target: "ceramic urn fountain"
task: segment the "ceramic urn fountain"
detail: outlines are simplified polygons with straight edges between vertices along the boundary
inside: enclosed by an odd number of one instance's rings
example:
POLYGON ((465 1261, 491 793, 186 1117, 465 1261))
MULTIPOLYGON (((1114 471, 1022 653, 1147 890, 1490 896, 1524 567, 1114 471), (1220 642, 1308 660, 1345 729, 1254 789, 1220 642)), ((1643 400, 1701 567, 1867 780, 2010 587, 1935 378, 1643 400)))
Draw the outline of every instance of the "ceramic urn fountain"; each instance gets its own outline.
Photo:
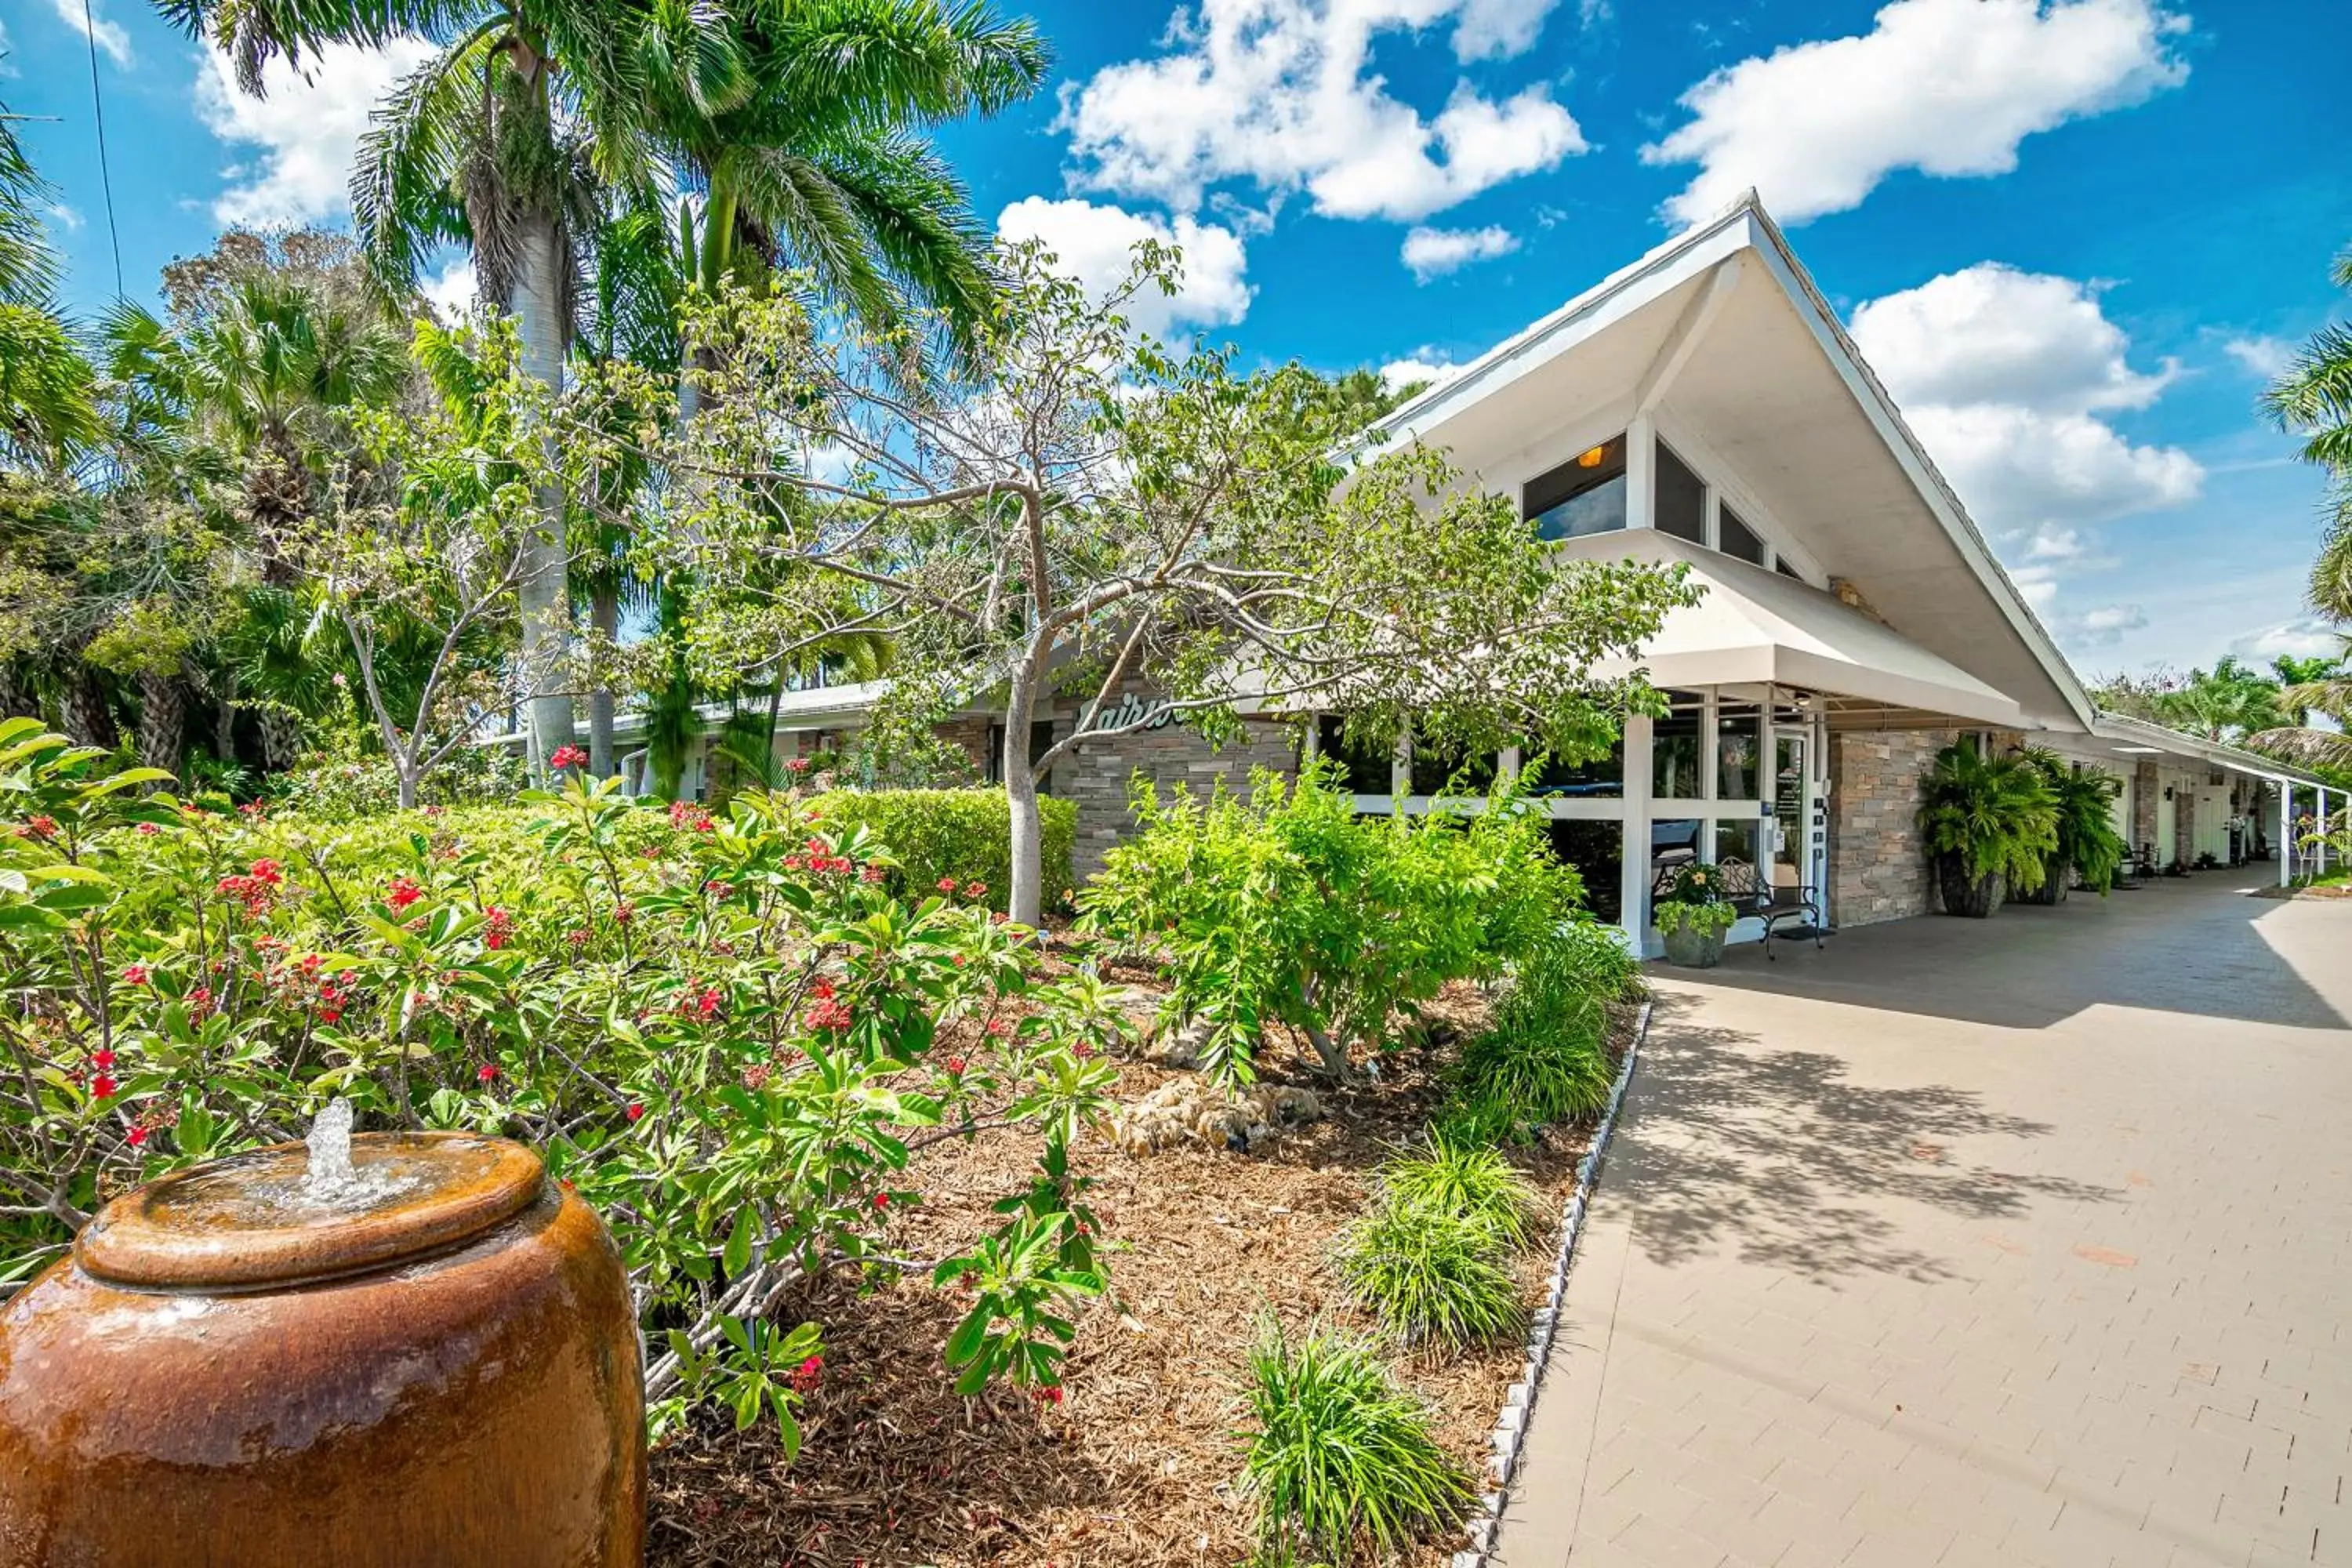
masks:
POLYGON ((110 1203, 61 1260, 0 1309, 0 1568, 635 1568, 642 1559, 645 1484, 639 1341, 621 1259, 604 1225, 580 1199, 548 1181, 537 1155, 509 1141, 456 1133, 350 1135, 347 1106, 325 1113, 310 1142, 225 1159, 162 1179, 110 1203))

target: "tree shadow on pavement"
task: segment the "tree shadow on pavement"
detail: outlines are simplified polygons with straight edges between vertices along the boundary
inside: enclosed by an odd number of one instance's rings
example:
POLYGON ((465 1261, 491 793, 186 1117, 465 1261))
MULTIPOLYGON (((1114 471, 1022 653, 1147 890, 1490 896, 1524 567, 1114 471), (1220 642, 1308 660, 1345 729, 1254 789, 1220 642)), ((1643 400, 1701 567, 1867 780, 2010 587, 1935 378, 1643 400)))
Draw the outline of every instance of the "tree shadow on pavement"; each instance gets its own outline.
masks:
POLYGON ((1952 1277, 1948 1262, 1917 1245, 1925 1228, 1903 1206, 1922 1204, 1960 1221, 1998 1221, 2023 1215, 2035 1200, 2110 1202, 2115 1191, 2067 1179, 2004 1170, 1958 1157, 1951 1146, 1963 1138, 2039 1139, 2053 1131, 2049 1125, 1987 1109, 1972 1091, 1939 1085, 1872 1087, 1847 1081, 1845 1061, 1832 1053, 1761 1047, 1753 1035, 1685 1021, 1696 1001, 1662 994, 1636 1077, 1621 1142, 1612 1146, 1605 1194, 1625 1204, 1636 1245, 1661 1265, 1685 1263, 1728 1244, 1742 1260, 1822 1282, 1862 1271, 1894 1272, 1924 1281, 1952 1277))

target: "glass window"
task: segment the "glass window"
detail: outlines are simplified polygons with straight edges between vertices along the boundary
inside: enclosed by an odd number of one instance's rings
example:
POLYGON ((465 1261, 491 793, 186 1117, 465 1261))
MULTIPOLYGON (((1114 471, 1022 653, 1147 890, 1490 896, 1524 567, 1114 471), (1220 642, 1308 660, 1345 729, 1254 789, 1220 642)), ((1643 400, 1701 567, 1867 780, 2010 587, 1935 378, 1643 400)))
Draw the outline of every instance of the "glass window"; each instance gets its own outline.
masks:
POLYGON ((1525 780, 1528 790, 1533 795, 1582 798, 1622 798, 1623 792, 1623 742, 1622 731, 1607 755, 1570 766, 1549 755, 1527 758, 1525 780))
POLYGON ((1700 860, 1700 841, 1707 824, 1698 819, 1654 820, 1651 825, 1651 871, 1645 886, 1644 922, 1657 900, 1671 894, 1675 874, 1680 868, 1700 860))
MULTIPOLYGON (((1003 786, 1004 730, 1003 724, 992 724, 988 731, 987 755, 983 773, 986 784, 1003 786)), ((1048 720, 1031 721, 1029 753, 1033 765, 1054 743, 1053 722, 1048 720)), ((1037 778, 1039 795, 1051 795, 1051 776, 1049 773, 1037 778)))
POLYGON ((1391 748, 1350 744, 1346 738, 1344 718, 1327 714, 1318 718, 1318 754, 1336 763, 1340 770, 1342 786, 1352 794, 1390 795, 1393 787, 1393 755, 1391 748))
POLYGON ((1582 452, 1570 461, 1530 480, 1523 489, 1523 515, 1537 523, 1537 535, 1545 540, 1569 540, 1625 528, 1625 440, 1622 435, 1582 452))
POLYGON ((1653 797, 1662 799, 1697 798, 1700 793, 1700 732, 1703 712, 1699 698, 1695 693, 1671 693, 1675 704, 1669 715, 1654 721, 1653 733, 1653 797))
POLYGON ((1437 746, 1416 733, 1411 754, 1409 794, 1419 795, 1437 795, 1450 792, 1457 795, 1484 795, 1491 789, 1496 778, 1499 758, 1494 752, 1467 758, 1459 749, 1437 746))
POLYGON ((1727 505, 1719 508, 1719 547, 1723 552, 1759 565, 1765 564, 1766 551, 1763 540, 1727 505))
POLYGON ((1717 864, 1726 871, 1727 887, 1736 899, 1760 890, 1764 884, 1758 875, 1760 819, 1756 817, 1715 819, 1710 826, 1717 864))
POLYGON ((1555 819, 1549 824, 1552 850, 1559 859, 1576 869, 1583 884, 1585 907, 1599 920, 1612 924, 1622 920, 1622 824, 1615 821, 1555 819))
POLYGON ((1801 581, 1804 580, 1800 573, 1785 559, 1777 559, 1775 568, 1780 574, 1801 581))
POLYGON ((1760 800, 1759 770, 1760 709, 1757 704, 1725 702, 1719 705, 1717 730, 1717 779, 1716 796, 1722 799, 1760 800))
POLYGON ((1700 479, 1662 442, 1656 445, 1655 508, 1653 524, 1660 531, 1696 543, 1705 543, 1705 489, 1700 479))

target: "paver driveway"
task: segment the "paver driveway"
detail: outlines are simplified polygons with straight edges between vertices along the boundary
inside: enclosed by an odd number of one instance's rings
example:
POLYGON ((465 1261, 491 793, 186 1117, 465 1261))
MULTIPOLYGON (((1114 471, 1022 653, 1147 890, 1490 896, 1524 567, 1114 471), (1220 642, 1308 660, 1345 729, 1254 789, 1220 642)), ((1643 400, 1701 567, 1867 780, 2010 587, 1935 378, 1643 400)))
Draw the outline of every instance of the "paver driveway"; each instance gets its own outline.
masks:
POLYGON ((1781 942, 1775 964, 1748 948, 1704 978, 1662 972, 1658 1016, 1587 1230, 1496 1553, 1507 1568, 1849 1564, 2352 1564, 2352 904, 2249 899, 2215 873, 2051 909, 2009 908, 1987 923, 1932 918, 1843 933, 1824 952, 1781 942))

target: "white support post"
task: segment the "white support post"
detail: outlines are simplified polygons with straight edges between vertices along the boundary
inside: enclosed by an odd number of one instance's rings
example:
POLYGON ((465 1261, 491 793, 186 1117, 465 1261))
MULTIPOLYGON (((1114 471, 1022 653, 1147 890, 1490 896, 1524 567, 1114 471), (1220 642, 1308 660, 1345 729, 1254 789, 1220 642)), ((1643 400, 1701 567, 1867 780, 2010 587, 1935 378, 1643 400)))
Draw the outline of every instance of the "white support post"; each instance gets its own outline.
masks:
POLYGON ((2278 828, 2276 851, 2278 861, 2277 884, 2283 889, 2290 885, 2293 851, 2291 820, 2292 781, 2282 779, 2277 782, 2278 800, 2278 828))
POLYGON ((1624 812, 1621 847, 1621 921, 1633 953, 1645 955, 1648 921, 1646 909, 1651 868, 1651 822, 1653 783, 1653 721, 1646 715, 1629 716, 1624 724, 1623 801, 1624 812))
POLYGON ((1654 528, 1655 427, 1649 415, 1637 415, 1630 423, 1626 435, 1626 528, 1630 531, 1654 528))
POLYGON ((2325 837, 2328 825, 2327 791, 2324 785, 2315 785, 2315 837, 2313 874, 2315 880, 2326 874, 2326 841, 2325 837))

